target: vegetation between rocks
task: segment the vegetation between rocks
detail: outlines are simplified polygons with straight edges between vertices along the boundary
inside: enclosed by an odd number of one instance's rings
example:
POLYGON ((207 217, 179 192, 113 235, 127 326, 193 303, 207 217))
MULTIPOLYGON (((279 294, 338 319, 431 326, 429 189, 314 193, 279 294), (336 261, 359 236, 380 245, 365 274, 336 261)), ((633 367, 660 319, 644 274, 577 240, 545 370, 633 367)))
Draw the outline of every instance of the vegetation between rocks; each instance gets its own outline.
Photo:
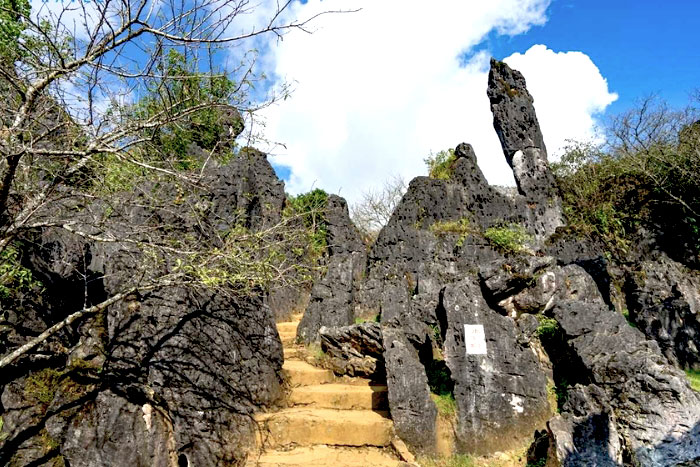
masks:
POLYGON ((526 243, 532 240, 532 238, 524 227, 520 225, 511 223, 506 225, 491 227, 484 232, 484 238, 496 248, 506 253, 519 253, 526 250, 526 243))
POLYGON ((436 235, 441 236, 452 234, 459 235, 456 245, 458 247, 462 247, 468 235, 474 232, 474 228, 470 226, 470 222, 468 218, 461 218, 458 220, 453 220, 437 221, 431 225, 430 224, 429 230, 436 235))
POLYGON ((445 150, 442 150, 434 154, 432 153, 426 158, 424 160, 429 172, 429 177, 432 178, 442 180, 447 180, 451 178, 454 170, 454 164, 456 160, 454 149, 449 149, 445 150))
POLYGON ((698 370, 685 370, 686 374, 690 382, 692 388, 696 391, 700 391, 700 371, 698 370))

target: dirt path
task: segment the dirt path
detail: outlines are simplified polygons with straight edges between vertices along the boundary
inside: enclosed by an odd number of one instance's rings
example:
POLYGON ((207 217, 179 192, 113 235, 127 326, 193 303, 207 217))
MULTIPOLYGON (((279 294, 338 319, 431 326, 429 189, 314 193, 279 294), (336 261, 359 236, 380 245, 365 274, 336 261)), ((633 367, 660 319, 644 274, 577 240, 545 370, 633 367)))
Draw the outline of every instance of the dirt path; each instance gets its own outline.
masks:
POLYGON ((302 349, 294 344, 300 316, 294 321, 278 323, 278 330, 284 346, 285 361, 283 369, 291 389, 288 400, 289 407, 278 411, 259 415, 257 419, 263 429, 258 443, 261 447, 258 457, 250 462, 249 466, 265 467, 278 466, 331 466, 335 467, 364 466, 395 467, 401 464, 389 446, 392 438, 392 424, 387 411, 387 386, 375 385, 361 378, 337 378, 331 371, 315 367, 301 359, 302 349))

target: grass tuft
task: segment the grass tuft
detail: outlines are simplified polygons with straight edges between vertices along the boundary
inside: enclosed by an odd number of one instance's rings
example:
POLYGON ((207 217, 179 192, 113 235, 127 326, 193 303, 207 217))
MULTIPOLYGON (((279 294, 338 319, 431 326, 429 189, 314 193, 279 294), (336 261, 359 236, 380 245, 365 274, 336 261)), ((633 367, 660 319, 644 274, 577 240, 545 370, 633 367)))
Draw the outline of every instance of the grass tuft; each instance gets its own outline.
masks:
POLYGON ((692 389, 693 389, 700 392, 700 371, 698 370, 685 370, 686 374, 690 382, 692 389))

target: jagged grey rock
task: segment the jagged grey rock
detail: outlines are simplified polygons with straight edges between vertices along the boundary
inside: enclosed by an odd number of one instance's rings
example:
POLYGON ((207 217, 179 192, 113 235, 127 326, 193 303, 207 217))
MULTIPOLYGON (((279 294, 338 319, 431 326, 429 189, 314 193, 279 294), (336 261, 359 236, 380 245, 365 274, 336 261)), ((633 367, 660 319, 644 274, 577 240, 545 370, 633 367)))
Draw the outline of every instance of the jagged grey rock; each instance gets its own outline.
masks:
POLYGON ((603 467, 617 467, 624 464, 623 450, 620 433, 618 432, 614 412, 607 402, 607 398, 603 390, 594 385, 584 386, 577 385, 569 390, 563 414, 554 416, 547 424, 549 439, 547 455, 548 465, 558 465, 566 467, 574 467, 584 465, 593 465, 603 467))
POLYGON ((553 234, 556 228, 564 225, 564 217, 558 188, 553 176, 548 167, 546 146, 537 120, 532 97, 526 87, 525 79, 521 73, 512 69, 505 63, 492 59, 488 82, 488 94, 494 121, 494 127, 498 135, 508 164, 512 167, 515 180, 520 193, 529 200, 534 211, 534 218, 538 221, 535 230, 538 235, 547 236, 553 234))
POLYGON ((625 286, 630 319, 645 333, 648 338, 656 340, 665 356, 672 362, 684 368, 700 369, 700 284, 700 276, 664 255, 660 255, 656 261, 643 261, 637 265, 637 270, 628 272, 625 286))
MULTIPOLYGON (((558 349, 547 349, 551 351, 569 356, 568 383, 579 383, 586 388, 577 388, 574 402, 564 406, 564 414, 571 413, 569 433, 573 436, 592 430, 588 418, 598 413, 615 414, 606 416, 617 430, 609 430, 608 446, 615 446, 619 441, 632 463, 636 462, 644 466, 671 465, 700 460, 700 396, 691 389, 683 372, 670 365, 655 342, 647 340, 640 331, 631 327, 621 315, 610 310, 602 304, 568 300, 557 304, 552 311, 561 329, 564 345, 558 349), (589 399, 594 395, 600 407, 610 407, 604 411, 578 412, 575 401, 589 399), (585 419, 582 426, 577 422, 577 416, 585 419), (599 389, 587 387, 594 384, 599 389), (615 431, 619 434, 616 442, 615 431)), ((590 445, 592 440, 583 435, 580 440, 574 439, 574 444, 590 445)), ((559 425, 559 432, 565 429, 559 425)))
MULTIPOLYGON (((253 291, 244 297, 222 285, 218 290, 202 290, 173 286, 155 291, 135 293, 78 326, 77 332, 68 330, 57 337, 53 357, 33 364, 12 369, 12 383, 0 382, 0 395, 6 440, 0 444, 0 464, 30 465, 46 454, 48 444, 71 465, 173 465, 182 456, 194 465, 218 465, 242 462, 255 439, 251 415, 261 407, 275 403, 282 395, 282 347, 270 309, 264 303, 264 291, 253 291), (47 434, 35 437, 36 431, 44 425, 47 434)), ((156 223, 168 224, 175 232, 213 243, 223 231, 241 224, 255 230, 278 222, 284 200, 284 190, 262 152, 247 151, 230 165, 209 168, 204 175, 211 190, 196 192, 186 202, 198 212, 176 208, 183 201, 166 185, 145 186, 133 193, 123 193, 124 202, 114 206, 106 227, 116 239, 136 225, 146 228, 156 223), (142 195, 161 202, 157 206, 139 201, 142 195)), ((28 235, 25 252, 28 268, 47 285, 44 300, 50 307, 46 316, 54 322, 83 307, 102 301, 130 284, 143 253, 133 245, 115 242, 99 243, 50 227, 28 235)), ((74 218, 90 232, 91 215, 103 219, 105 206, 98 203, 83 208, 74 218)), ((165 254, 147 273, 157 274, 171 265, 165 254)))
POLYGON ((385 363, 387 368, 387 381, 389 405, 396 432, 399 437, 415 449, 429 451, 434 451, 436 439, 436 423, 437 409, 430 397, 430 391, 424 367, 420 361, 416 348, 408 342, 402 332, 391 328, 383 328, 383 338, 385 363))
POLYGON ((382 333, 379 323, 363 323, 346 326, 329 328, 322 325, 319 331, 321 342, 321 347, 326 356, 331 369, 337 374, 343 375, 371 377, 379 378, 384 376, 384 363, 382 333))
POLYGON ((334 327, 351 325, 354 321, 354 296, 364 273, 366 261, 366 250, 359 232, 350 219, 346 201, 337 195, 329 195, 324 212, 327 228, 328 260, 326 274, 314 284, 308 306, 297 329, 298 339, 305 343, 316 342, 320 339, 318 333, 321 326, 334 327))
POLYGON ((530 437, 532 432, 543 424, 552 415, 547 390, 547 375, 527 337, 521 333, 515 320, 493 311, 482 297, 475 281, 468 279, 446 287, 442 297, 441 306, 446 316, 445 360, 454 382, 454 394, 457 404, 457 427, 456 432, 459 451, 480 454, 509 450, 520 445, 530 437), (483 326, 486 339, 487 354, 483 355, 468 355, 465 340, 465 324, 483 326))

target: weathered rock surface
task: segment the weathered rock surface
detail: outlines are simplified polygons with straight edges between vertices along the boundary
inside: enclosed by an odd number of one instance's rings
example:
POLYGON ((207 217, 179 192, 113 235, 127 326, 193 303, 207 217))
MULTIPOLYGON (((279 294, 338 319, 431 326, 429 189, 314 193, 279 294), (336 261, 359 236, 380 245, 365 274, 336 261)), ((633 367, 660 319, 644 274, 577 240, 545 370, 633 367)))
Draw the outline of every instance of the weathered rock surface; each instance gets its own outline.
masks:
POLYGON ((318 333, 321 327, 346 326, 354 322, 353 299, 364 271, 366 259, 366 251, 359 232, 350 219, 346 201, 337 195, 329 195, 324 212, 327 230, 328 258, 326 274, 313 285, 309 303, 297 331, 298 339, 305 343, 316 342, 320 339, 318 333))
POLYGON ((422 450, 433 450, 436 442, 436 423, 437 409, 431 398, 425 368, 421 363, 414 345, 407 342, 405 335, 399 331, 389 328, 383 331, 384 354, 387 371, 387 383, 390 408, 395 430, 398 436, 415 449, 422 450))
POLYGON ((546 373, 528 339, 520 330, 516 321, 489 308, 474 280, 468 279, 446 287, 441 300, 441 309, 444 310, 447 326, 445 330, 445 359, 454 383, 454 396, 457 402, 457 442, 459 451, 483 454, 516 448, 530 438, 533 426, 540 426, 551 416, 551 409, 548 399, 546 373), (470 354, 466 345, 464 325, 483 325, 486 341, 486 355, 470 354))
POLYGON ((384 377, 384 364, 382 334, 381 329, 378 323, 362 323, 353 325, 338 327, 329 327, 322 326, 319 331, 321 346, 331 370, 340 375, 371 377, 384 377))
POLYGON ((625 287, 630 318, 648 337, 657 341, 663 353, 671 362, 684 368, 700 370, 700 284, 700 277, 662 254, 656 261, 643 261, 637 265, 639 269, 628 273, 625 287))
MULTIPOLYGON (((567 353, 571 361, 567 375, 569 383, 577 383, 583 386, 575 388, 568 403, 563 408, 563 420, 557 420, 554 427, 560 439, 566 439, 565 433, 572 437, 574 447, 579 447, 592 458, 607 451, 611 462, 616 462, 620 448, 624 451, 626 461, 646 466, 671 465, 700 459, 700 397, 690 387, 683 373, 670 365, 655 342, 646 340, 641 332, 631 327, 622 316, 599 304, 568 300, 557 304, 552 311, 560 327, 564 344, 560 351, 567 353)), ((573 461, 579 457, 567 455, 565 465, 579 465, 573 461)), ((560 440, 558 448, 567 444, 560 440)))
POLYGON ((552 414, 553 383, 568 389, 569 401, 559 400, 561 413, 550 419, 536 452, 549 451, 549 465, 615 465, 636 461, 643 465, 670 465, 674 462, 695 462, 699 400, 680 372, 672 367, 654 343, 629 326, 622 316, 609 309, 621 299, 614 285, 622 271, 611 271, 599 245, 559 232, 548 240, 564 222, 557 186, 547 166, 547 152, 523 76, 503 64, 492 61, 488 92, 494 115, 494 125, 518 185, 517 193, 489 186, 478 167, 472 147, 466 144, 457 146, 450 180, 417 177, 412 183, 369 252, 365 277, 353 295, 354 316, 380 315, 390 408, 397 432, 414 450, 435 450, 436 422, 431 392, 454 395, 456 403, 456 449, 463 452, 486 453, 511 448, 542 427, 552 414), (484 237, 486 229, 513 223, 520 225, 535 238, 530 250, 515 254, 495 249, 484 237), (486 338, 487 355, 466 354, 464 324, 483 324, 486 338))
MULTIPOLYGON (((264 303, 264 292, 253 290, 244 296, 224 286, 209 291, 176 285, 152 291, 137 292, 59 336, 48 346, 2 376, 0 396, 5 438, 0 443, 0 464, 38 464, 60 458, 74 466, 131 465, 223 465, 242 461, 254 439, 253 412, 272 404, 282 395, 282 348, 271 311, 264 303), (36 358, 51 349, 52 358, 36 358)), ((137 239, 132 226, 140 226, 147 235, 149 225, 166 223, 178 234, 215 244, 221 233, 240 225, 254 230, 278 222, 285 193, 264 154, 250 150, 227 166, 209 169, 205 176, 212 189, 183 200, 166 187, 149 186, 124 195, 124 203, 113 207, 100 235, 137 239), (160 200, 150 208, 138 201, 142 195, 160 200), (180 203, 187 203, 193 210, 176 209, 180 203)), ((166 254, 139 270, 144 253, 133 244, 117 242, 98 242, 55 228, 46 228, 31 235, 25 258, 34 275, 47 285, 43 301, 50 305, 41 329, 74 311, 99 302, 133 284, 172 266, 166 254)), ((76 225, 94 233, 93 218, 104 219, 104 205, 85 206, 76 217, 76 225)))
POLYGON ((492 59, 488 83, 488 94, 494 119, 494 127, 499 137, 507 162, 511 166, 519 192, 529 200, 535 202, 533 218, 538 220, 535 230, 538 235, 547 236, 553 234, 557 227, 564 225, 564 217, 556 183, 548 167, 546 148, 533 105, 534 100, 527 90, 524 77, 519 71, 513 70, 504 63, 492 59))

